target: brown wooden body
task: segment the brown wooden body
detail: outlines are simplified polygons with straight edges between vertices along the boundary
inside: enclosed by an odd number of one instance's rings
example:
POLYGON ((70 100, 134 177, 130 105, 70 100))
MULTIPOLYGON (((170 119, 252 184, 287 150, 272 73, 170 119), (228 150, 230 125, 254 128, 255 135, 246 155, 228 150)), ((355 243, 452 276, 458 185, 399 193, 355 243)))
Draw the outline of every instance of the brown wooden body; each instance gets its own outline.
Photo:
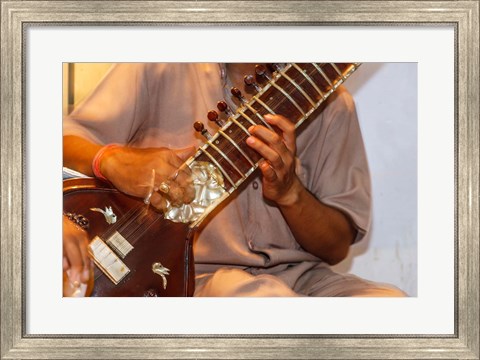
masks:
MULTIPOLYGON (((177 297, 193 295, 194 284, 192 240, 188 226, 163 219, 163 215, 149 207, 146 214, 149 218, 156 220, 147 231, 132 243, 134 248, 122 260, 130 270, 129 274, 116 285, 96 266, 94 288, 91 296, 100 297, 132 297, 155 296, 163 297, 172 296, 177 297), (165 290, 163 286, 163 279, 152 271, 152 264, 159 262, 171 271, 166 277, 168 282, 165 290)), ((118 221, 131 209, 140 206, 146 207, 141 200, 125 195, 106 183, 92 178, 63 180, 63 211, 85 216, 89 220, 88 234, 91 240, 97 235, 104 240, 102 236, 109 227, 114 226, 107 223, 102 213, 89 210, 94 207, 103 209, 107 206, 112 207, 118 221)))

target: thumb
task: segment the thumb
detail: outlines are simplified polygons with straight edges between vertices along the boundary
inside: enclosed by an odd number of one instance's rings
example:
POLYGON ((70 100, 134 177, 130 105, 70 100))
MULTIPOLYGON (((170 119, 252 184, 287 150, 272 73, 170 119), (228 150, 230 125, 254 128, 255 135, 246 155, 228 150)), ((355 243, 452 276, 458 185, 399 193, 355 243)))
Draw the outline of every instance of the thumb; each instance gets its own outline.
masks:
POLYGON ((174 150, 175 154, 182 160, 184 161, 186 160, 195 153, 196 149, 194 146, 190 146, 185 148, 179 149, 174 150))

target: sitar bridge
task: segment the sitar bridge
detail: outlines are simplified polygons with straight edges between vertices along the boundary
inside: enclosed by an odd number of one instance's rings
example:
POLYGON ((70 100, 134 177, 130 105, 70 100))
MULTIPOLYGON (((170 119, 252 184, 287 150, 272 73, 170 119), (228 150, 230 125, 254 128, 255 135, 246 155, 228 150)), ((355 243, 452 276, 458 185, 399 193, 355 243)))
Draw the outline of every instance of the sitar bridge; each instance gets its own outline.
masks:
POLYGON ((133 250, 133 246, 118 232, 114 232, 106 241, 106 242, 121 258, 125 258, 126 255, 132 250, 133 250))
POLYGON ((131 271, 123 262, 114 252, 100 237, 96 236, 89 244, 89 251, 95 263, 106 276, 116 285, 131 271))

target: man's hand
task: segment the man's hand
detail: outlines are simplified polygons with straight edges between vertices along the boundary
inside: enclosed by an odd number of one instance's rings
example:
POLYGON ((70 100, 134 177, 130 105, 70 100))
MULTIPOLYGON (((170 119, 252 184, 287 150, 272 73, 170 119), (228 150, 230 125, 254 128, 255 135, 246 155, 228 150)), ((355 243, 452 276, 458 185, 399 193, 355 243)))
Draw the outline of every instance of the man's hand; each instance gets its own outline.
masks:
MULTIPOLYGON (((88 254, 88 245, 89 241, 86 232, 64 216, 63 225, 63 271, 68 273, 68 279, 70 283, 74 288, 78 288, 81 283, 86 284, 91 280, 90 277, 93 273, 93 263, 88 254)), ((68 296, 71 289, 66 288, 66 284, 65 283, 63 291, 65 296, 68 296)))
POLYGON ((252 136, 247 138, 246 142, 250 147, 258 152, 264 159, 260 162, 259 167, 263 176, 263 194, 265 198, 274 202, 279 205, 290 205, 298 199, 299 192, 303 186, 295 173, 295 164, 296 144, 295 129, 294 124, 284 117, 279 115, 265 115, 264 118, 274 129, 278 129, 278 132, 273 131, 264 126, 259 125, 250 127, 249 130, 252 136))
POLYGON ((186 159, 194 153, 194 147, 175 151, 165 148, 148 148, 144 149, 125 147, 115 147, 104 152, 100 166, 101 173, 118 189, 124 193, 138 197, 145 198, 154 186, 150 201, 151 205, 162 211, 167 211, 167 201, 176 206, 182 204, 190 203, 194 198, 195 194, 192 182, 190 169, 186 167, 180 168, 186 159), (168 185, 168 193, 159 191, 159 186, 165 181, 168 185), (154 170, 155 177, 151 178, 154 170))

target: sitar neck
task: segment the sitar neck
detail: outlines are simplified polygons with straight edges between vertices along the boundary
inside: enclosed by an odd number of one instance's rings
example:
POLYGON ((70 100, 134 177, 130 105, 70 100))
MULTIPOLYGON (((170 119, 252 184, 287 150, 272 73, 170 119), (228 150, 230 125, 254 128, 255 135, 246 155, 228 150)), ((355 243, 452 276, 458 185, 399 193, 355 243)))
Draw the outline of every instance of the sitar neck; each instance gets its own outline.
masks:
MULTIPOLYGON (((194 175, 203 176, 208 173, 219 188, 215 191, 221 192, 204 210, 201 214, 191 219, 191 226, 196 227, 218 204, 224 200, 242 184, 257 167, 261 159, 260 155, 250 148, 245 141, 250 135, 247 129, 253 125, 261 125, 271 128, 264 118, 265 114, 280 114, 292 121, 296 127, 300 126, 310 115, 324 103, 327 99, 361 64, 355 63, 291 63, 273 73, 270 80, 249 100, 243 103, 218 131, 215 135, 206 142, 186 164, 194 171, 194 175)), ((197 199, 201 202, 205 199, 197 199)))

